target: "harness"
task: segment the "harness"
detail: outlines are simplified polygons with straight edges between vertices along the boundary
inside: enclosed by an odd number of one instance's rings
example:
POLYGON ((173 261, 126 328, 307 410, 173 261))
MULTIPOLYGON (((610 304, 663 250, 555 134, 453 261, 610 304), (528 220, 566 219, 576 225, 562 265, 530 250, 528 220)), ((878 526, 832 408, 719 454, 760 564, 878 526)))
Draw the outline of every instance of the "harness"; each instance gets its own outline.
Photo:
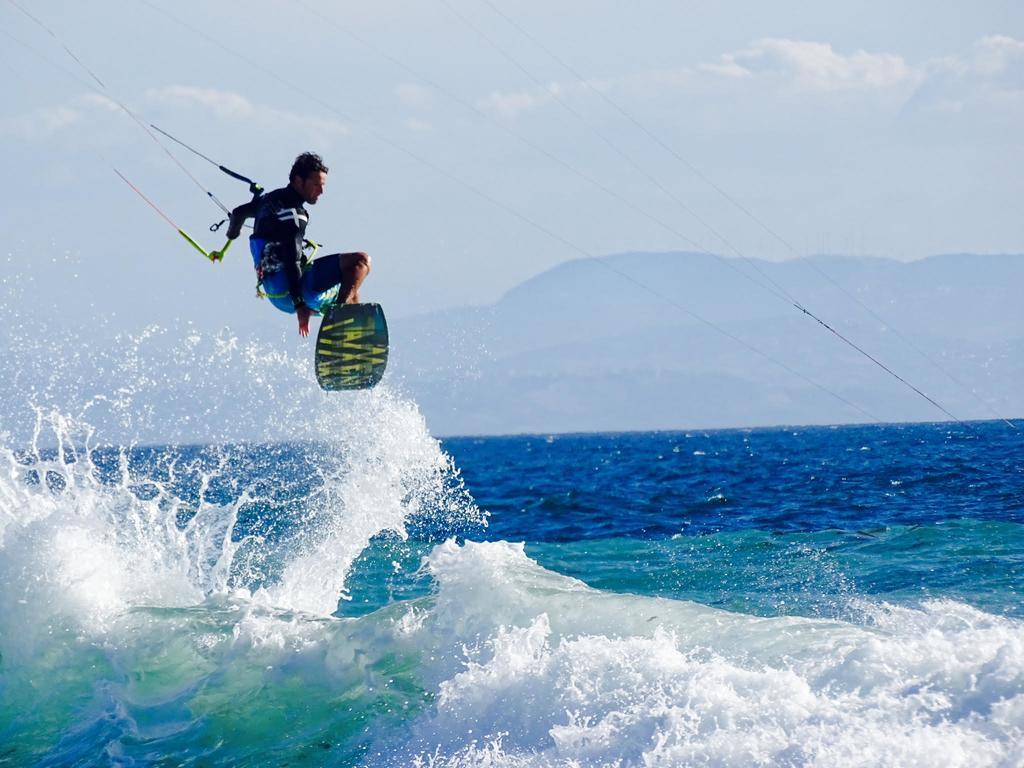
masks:
MULTIPOLYGON (((280 263, 276 261, 272 262, 268 259, 266 252, 266 243, 264 243, 259 263, 255 267, 257 276, 256 291, 256 297, 270 299, 283 298, 290 295, 288 290, 278 293, 265 291, 263 285, 266 276, 280 270, 280 263)), ((301 260, 299 264, 300 276, 304 275, 322 244, 304 238, 301 260)))

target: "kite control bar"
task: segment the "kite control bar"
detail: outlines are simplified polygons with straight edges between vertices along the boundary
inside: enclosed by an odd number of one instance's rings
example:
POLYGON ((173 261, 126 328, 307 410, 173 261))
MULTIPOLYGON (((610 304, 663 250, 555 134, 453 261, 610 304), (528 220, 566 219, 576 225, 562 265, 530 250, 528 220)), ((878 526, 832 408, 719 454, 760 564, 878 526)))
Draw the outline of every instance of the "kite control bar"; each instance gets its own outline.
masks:
POLYGON ((152 208, 194 248, 213 263, 222 260, 232 241, 229 238, 220 250, 208 251, 186 232, 175 224, 173 220, 151 200, 134 184, 115 167, 111 166, 114 172, 141 198, 152 208))
MULTIPOLYGON (((251 179, 218 163, 211 158, 172 135, 154 124, 150 124, 153 129, 194 154, 210 163, 229 176, 248 185, 254 200, 264 193, 264 187, 251 179)), ((229 219, 223 219, 209 226, 210 232, 217 232, 229 219)), ((226 246, 218 252, 223 258, 223 253, 227 250, 226 246)))

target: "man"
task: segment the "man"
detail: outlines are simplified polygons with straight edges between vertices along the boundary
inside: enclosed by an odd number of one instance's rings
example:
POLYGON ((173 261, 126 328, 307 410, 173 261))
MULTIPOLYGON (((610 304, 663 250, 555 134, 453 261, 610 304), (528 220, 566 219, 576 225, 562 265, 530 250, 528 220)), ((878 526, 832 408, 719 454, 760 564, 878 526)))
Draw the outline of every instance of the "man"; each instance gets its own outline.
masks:
POLYGON ((246 219, 255 218, 250 244, 260 288, 273 305, 281 311, 297 314, 300 335, 306 337, 309 333, 309 319, 314 312, 320 313, 334 303, 359 303, 359 287, 370 271, 370 257, 362 252, 327 255, 307 265, 303 251, 308 215, 304 205, 314 205, 324 191, 328 170, 319 155, 304 152, 297 157, 290 171, 288 186, 270 192, 234 209, 231 214, 227 235, 231 240, 237 238, 246 219))

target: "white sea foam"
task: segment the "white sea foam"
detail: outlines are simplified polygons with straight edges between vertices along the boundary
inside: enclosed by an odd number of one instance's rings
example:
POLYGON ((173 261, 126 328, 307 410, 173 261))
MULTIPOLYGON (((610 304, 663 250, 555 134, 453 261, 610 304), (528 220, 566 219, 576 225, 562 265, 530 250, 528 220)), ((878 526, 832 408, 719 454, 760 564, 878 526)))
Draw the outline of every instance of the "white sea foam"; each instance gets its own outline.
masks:
POLYGON ((124 337, 116 351, 96 355, 96 381, 77 380, 75 391, 36 392, 39 403, 27 402, 36 424, 28 445, 0 444, 0 574, 6 581, 0 601, 21 609, 79 615, 85 627, 137 605, 172 607, 195 605, 210 596, 241 590, 268 606, 328 614, 336 609, 350 566, 373 536, 386 531, 403 536, 405 521, 420 513, 460 519, 480 517, 450 460, 430 434, 415 404, 383 385, 370 392, 342 395, 322 393, 313 383, 308 361, 226 333, 202 334, 189 327, 176 343, 171 330, 155 327, 124 337), (283 476, 275 467, 250 469, 229 465, 239 453, 221 449, 218 461, 202 470, 198 503, 184 501, 174 490, 175 474, 188 470, 186 459, 170 459, 169 477, 157 480, 131 468, 132 446, 165 421, 168 442, 193 432, 191 419, 202 413, 215 442, 259 435, 301 441, 321 454, 312 465, 313 478, 283 476), (266 481, 289 493, 309 479, 311 489, 304 498, 296 496, 297 518, 288 522, 294 533, 276 550, 271 542, 237 535, 238 516, 245 506, 267 502, 266 481), (244 407, 218 390, 218 372, 231 364, 250 369, 244 407), (113 434, 122 437, 117 477, 103 477, 94 461, 98 445, 111 445, 113 434), (224 481, 242 486, 229 502, 219 502, 208 489, 224 481))
POLYGON ((518 546, 505 543, 453 545, 438 546, 426 564, 438 584, 431 614, 395 624, 397 634, 417 640, 425 659, 423 674, 437 692, 436 709, 412 723, 409 740, 381 758, 425 766, 680 766, 684 765, 1015 766, 1024 758, 1024 624, 949 601, 928 602, 917 608, 861 605, 867 621, 861 625, 831 621, 740 616, 685 602, 603 593, 540 568, 518 546))
POLYGON ((287 564, 280 580, 265 591, 274 605, 284 605, 325 615, 335 611, 339 596, 344 596, 344 586, 349 567, 376 534, 388 531, 404 537, 406 519, 422 513, 468 519, 480 516, 459 483, 451 459, 431 436, 416 406, 382 389, 361 395, 358 406, 348 411, 332 449, 338 452, 342 465, 336 482, 320 502, 323 511, 307 536, 301 553, 287 564))
MULTIPOLYGON (((362 650, 346 640, 347 622, 332 619, 352 564, 374 535, 388 530, 402 536, 409 516, 434 513, 464 519, 479 515, 446 455, 428 432, 414 405, 384 389, 359 399, 359 415, 319 413, 335 436, 305 450, 322 452, 308 496, 302 498, 279 467, 271 479, 283 484, 299 515, 278 541, 237 532, 239 516, 248 507, 271 503, 258 469, 230 465, 245 449, 208 448, 196 496, 184 501, 174 489, 174 476, 192 461, 167 453, 168 477, 157 479, 133 465, 130 449, 93 449, 93 429, 58 413, 40 411, 36 440, 27 452, 0 445, 0 690, 0 719, 11 739, 12 759, 59 766, 90 758, 103 748, 112 759, 155 737, 184 760, 199 750, 206 727, 232 736, 227 752, 241 759, 284 745, 280 760, 287 761, 292 742, 259 725, 278 712, 298 711, 325 727, 338 719, 332 707, 338 696, 350 697, 352 718, 390 695, 384 685, 369 685, 367 668, 388 651, 387 640, 362 650), (231 479, 244 484, 225 502, 208 490, 231 479), (57 445, 56 452, 35 447, 57 445)), ((308 735, 301 730, 291 737, 301 745, 308 735)))
MULTIPOLYGON (((603 592, 538 566, 519 544, 441 544, 425 562, 435 594, 354 620, 330 618, 354 560, 378 532, 402 533, 409 517, 425 510, 464 519, 479 514, 414 405, 387 389, 334 399, 302 384, 309 362, 226 336, 185 335, 170 366, 149 345, 163 333, 155 328, 130 339, 121 362, 100 361, 117 386, 84 386, 60 408, 38 406, 35 435, 24 454, 9 440, 0 445, 0 649, 4 691, 0 719, 15 722, 16 747, 29 763, 70 764, 106 749, 111 761, 135 747, 145 757, 156 740, 167 762, 195 760, 213 733, 227 738, 225 759, 307 760, 309 744, 327 739, 343 745, 364 722, 375 742, 362 758, 367 765, 472 766, 1018 766, 1024 764, 1024 624, 951 601, 932 601, 913 607, 860 602, 849 612, 858 622, 746 616, 687 602, 603 592), (200 412, 190 391, 213 387, 223 365, 252 365, 247 391, 238 398, 268 412, 245 410, 240 426, 265 428, 267 439, 294 431, 322 446, 314 491, 300 503, 301 533, 278 542, 235 536, 244 507, 265 501, 254 484, 221 503, 204 490, 237 470, 227 449, 204 471, 199 502, 182 502, 169 481, 140 480, 123 449, 115 477, 101 480, 93 459, 108 415, 135 440, 160 427, 162 408, 194 420, 200 412), (301 713, 303 726, 275 730, 281 713, 301 713)), ((225 401, 223 410, 206 414, 226 441, 239 408, 225 401)))

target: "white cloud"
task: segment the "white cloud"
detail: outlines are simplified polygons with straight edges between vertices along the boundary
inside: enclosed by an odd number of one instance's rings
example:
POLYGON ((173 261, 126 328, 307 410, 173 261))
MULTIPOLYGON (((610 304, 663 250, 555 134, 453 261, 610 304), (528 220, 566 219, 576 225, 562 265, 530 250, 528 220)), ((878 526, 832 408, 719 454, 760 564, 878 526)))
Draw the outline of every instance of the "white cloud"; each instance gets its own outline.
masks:
POLYGON ((615 78, 596 78, 566 83, 552 81, 542 88, 505 92, 495 91, 477 102, 478 108, 508 119, 514 118, 523 113, 543 107, 557 100, 593 97, 594 93, 610 94, 617 92, 653 98, 665 91, 694 85, 694 70, 683 68, 673 70, 656 70, 634 73, 615 78))
POLYGON ((909 109, 955 115, 982 108, 1015 115, 1024 104, 1024 42, 1005 35, 993 35, 979 39, 965 52, 910 64, 900 55, 860 50, 846 54, 837 51, 828 43, 772 38, 758 39, 747 48, 722 55, 718 61, 700 66, 698 71, 710 77, 771 84, 790 93, 818 94, 849 93, 877 94, 896 98, 909 109))
MULTIPOLYGON (((725 78, 764 89, 765 85, 796 95, 858 94, 879 95, 895 105, 904 103, 913 95, 929 91, 930 108, 949 113, 964 111, 965 87, 987 92, 987 100, 1015 106, 1024 101, 1024 42, 1000 34, 979 39, 967 54, 914 63, 895 53, 858 50, 842 53, 826 42, 771 38, 760 38, 744 49, 724 54, 716 61, 689 68, 640 72, 620 77, 562 84, 554 83, 542 88, 493 92, 477 103, 480 107, 507 120, 548 105, 557 97, 584 95, 589 91, 622 92, 643 99, 654 99, 676 89, 696 89, 725 78)), ((398 96, 408 105, 420 104, 426 98, 418 88, 402 86, 398 96)))
POLYGON ((1015 71, 1019 76, 1024 70, 1024 42, 1002 35, 984 37, 975 44, 974 59, 974 68, 979 74, 998 75, 1015 71))
POLYGON ((700 65, 700 71, 724 77, 735 78, 739 79, 752 77, 754 73, 749 69, 741 65, 736 61, 735 54, 725 54, 718 63, 700 65))
POLYGON ((251 118, 256 116, 258 111, 248 99, 236 93, 213 89, 206 89, 180 85, 172 85, 147 91, 145 95, 146 100, 166 107, 179 108, 188 108, 199 107, 222 117, 239 118, 251 118))
POLYGON ((181 85, 173 85, 149 90, 145 94, 146 102, 172 109, 198 109, 229 120, 250 122, 263 128, 277 128, 287 132, 298 132, 321 139, 333 136, 342 136, 349 133, 348 125, 338 120, 326 119, 255 104, 242 95, 234 92, 181 85))
POLYGON ((493 92, 485 99, 479 103, 480 108, 493 112, 504 118, 513 118, 524 112, 534 109, 561 97, 563 89, 560 84, 552 82, 548 86, 528 91, 504 92, 493 92))
POLYGON ((588 80, 585 87, 600 91, 607 91, 616 90, 636 94, 656 94, 663 91, 694 86, 697 82, 694 70, 687 68, 661 69, 635 73, 611 80, 588 80))
POLYGON ((773 76, 781 80, 784 85, 798 90, 824 92, 851 90, 889 89, 915 82, 919 75, 899 56, 887 53, 871 53, 861 50, 847 55, 837 52, 827 43, 764 37, 745 50, 724 54, 718 62, 701 66, 701 70, 719 76, 735 78, 747 78, 759 76, 773 76))
POLYGON ((421 108, 426 106, 432 101, 432 94, 431 90, 415 84, 408 83, 399 85, 395 90, 395 94, 403 105, 410 108, 421 108))
POLYGON ((109 99, 97 94, 85 94, 76 97, 65 104, 37 109, 21 115, 0 119, 0 136, 8 136, 26 139, 42 138, 51 136, 64 130, 82 125, 92 112, 100 111, 111 112, 120 111, 120 107, 109 99))
POLYGON ((717 61, 703 64, 695 68, 684 67, 635 73, 621 77, 563 85, 553 84, 546 88, 492 93, 480 103, 482 107, 508 119, 545 105, 553 100, 552 93, 583 93, 587 90, 624 92, 640 98, 654 98, 671 90, 699 88, 710 79, 725 78, 740 81, 754 81, 772 78, 778 87, 797 92, 822 93, 858 91, 866 92, 883 91, 908 92, 921 81, 923 74, 897 55, 888 53, 872 53, 861 50, 846 54, 837 51, 828 43, 763 37, 744 49, 724 54, 717 61))
POLYGON ((1024 84, 1024 42, 1005 36, 988 36, 976 41, 968 54, 960 56, 948 56, 931 60, 925 66, 928 76, 933 78, 942 77, 967 77, 1000 79, 1006 76, 1016 80, 1018 84, 1024 84))
POLYGON ((413 132, 421 133, 430 131, 433 129, 433 125, 428 122, 414 118, 409 118, 405 124, 407 129, 413 132))
POLYGON ((111 99, 98 93, 90 93, 84 95, 79 98, 79 103, 86 107, 100 109, 108 112, 119 113, 124 110, 118 103, 111 99))
MULTIPOLYGON (((134 106, 129 107, 139 120, 146 123, 145 112, 157 107, 175 110, 199 110, 222 119, 238 122, 247 122, 262 128, 275 128, 321 141, 348 134, 348 127, 341 121, 305 115, 254 104, 243 96, 233 92, 180 85, 173 85, 146 91, 142 97, 147 109, 142 112, 134 106)), ((0 135, 28 139, 47 138, 70 128, 83 130, 92 124, 93 129, 103 114, 122 113, 122 107, 116 102, 98 93, 87 93, 74 98, 65 104, 38 109, 21 115, 0 119, 0 135)))
POLYGON ((907 104, 910 109, 948 113, 963 113, 979 109, 993 109, 998 112, 1010 109, 1019 111, 1024 104, 1024 42, 1005 36, 988 36, 976 41, 969 52, 960 56, 949 56, 929 61, 923 68, 924 74, 921 85, 907 104))
POLYGON ((68 127, 75 125, 82 120, 82 112, 69 106, 64 105, 51 108, 38 109, 26 114, 0 120, 0 133, 19 136, 25 138, 41 135, 49 135, 68 127))

